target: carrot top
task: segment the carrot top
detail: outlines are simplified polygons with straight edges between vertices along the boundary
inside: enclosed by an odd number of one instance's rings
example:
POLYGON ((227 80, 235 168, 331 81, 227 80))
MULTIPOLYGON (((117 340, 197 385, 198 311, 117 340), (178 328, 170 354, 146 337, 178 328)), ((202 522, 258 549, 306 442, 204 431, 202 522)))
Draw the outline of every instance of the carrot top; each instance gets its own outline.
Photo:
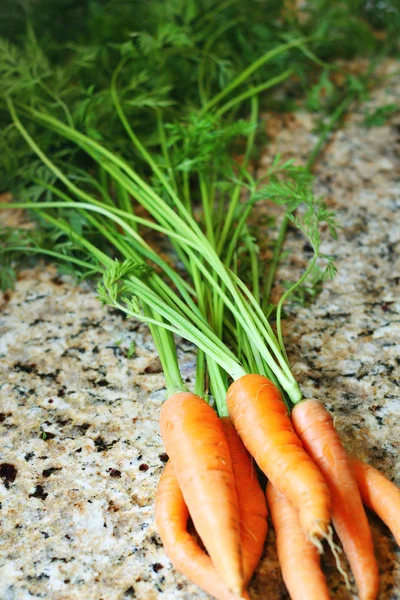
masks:
MULTIPOLYGON (((340 120, 355 95, 351 88, 333 113, 303 169, 277 156, 262 178, 256 178, 250 165, 257 143, 260 93, 291 76, 290 69, 258 86, 247 88, 247 83, 259 69, 275 59, 299 48, 315 63, 317 59, 309 48, 316 39, 300 37, 278 45, 258 58, 213 97, 203 98, 201 106, 182 121, 165 122, 165 111, 155 110, 155 123, 160 154, 152 153, 151 146, 144 144, 126 115, 126 105, 118 85, 127 67, 124 58, 113 72, 109 91, 116 115, 130 145, 146 169, 137 169, 134 162, 118 155, 102 140, 81 131, 68 119, 59 118, 56 113, 31 106, 6 93, 5 100, 13 126, 44 167, 33 172, 31 183, 40 190, 26 202, 3 204, 4 208, 16 207, 29 209, 48 227, 70 241, 75 252, 70 261, 85 272, 104 276, 98 292, 103 301, 152 326, 155 335, 164 338, 160 357, 166 372, 169 394, 183 389, 170 350, 173 333, 182 336, 197 345, 198 355, 195 392, 203 396, 212 391, 220 415, 227 415, 224 397, 231 377, 234 381, 250 371, 267 376, 282 392, 288 405, 297 403, 302 396, 287 357, 282 332, 283 304, 309 280, 315 282, 334 273, 331 258, 321 253, 321 225, 327 225, 331 233, 335 232, 334 215, 312 191, 311 166, 329 133, 340 120), (276 305, 271 305, 271 293, 289 221, 299 229, 310 243, 313 253, 308 266, 296 282, 290 284, 276 305), (267 278, 260 283, 260 258, 248 222, 254 204, 266 198, 284 207, 284 216, 275 241, 267 278), (77 152, 94 165, 97 172, 88 174, 78 168, 71 172, 67 164, 48 155, 31 133, 31 125, 75 146, 77 152), (147 242, 145 233, 148 229, 170 242, 179 265, 174 268, 147 242), (243 153, 240 162, 231 158, 233 143, 239 143, 243 153), (249 121, 236 119, 236 110, 251 108, 249 121), (81 224, 77 228, 71 220, 71 213, 81 224), (198 215, 198 202, 201 206, 201 219, 198 215), (193 182, 198 190, 194 199, 193 182)), ((43 248, 43 253, 68 262, 72 253, 43 248)))
MULTIPOLYGON (((302 277, 282 297, 276 309, 276 333, 262 309, 258 289, 252 293, 236 274, 230 247, 226 248, 227 230, 214 231, 208 186, 200 177, 205 217, 205 233, 194 218, 193 207, 184 202, 148 151, 141 143, 125 119, 116 88, 117 70, 112 81, 112 95, 119 115, 128 135, 159 181, 163 193, 156 192, 132 167, 101 144, 54 117, 26 106, 19 109, 24 115, 72 141, 97 162, 113 184, 130 196, 134 197, 151 216, 152 221, 122 209, 78 186, 41 150, 21 121, 11 98, 6 99, 15 126, 63 188, 39 180, 56 200, 28 202, 7 205, 35 210, 40 216, 63 232, 95 260, 105 274, 99 292, 102 300, 137 318, 180 335, 193 342, 207 356, 209 369, 214 373, 213 381, 220 414, 226 414, 222 390, 227 388, 226 372, 233 380, 252 370, 267 376, 284 391, 293 404, 301 399, 301 394, 288 362, 282 336, 281 323, 283 303, 290 293, 294 292, 314 269, 320 254, 319 224, 325 220, 333 228, 333 216, 319 199, 315 199, 310 190, 309 177, 302 183, 278 184, 277 174, 291 168, 290 164, 283 165, 277 161, 271 169, 268 193, 278 202, 287 203, 288 217, 309 237, 314 249, 314 256, 302 277), (53 217, 49 212, 56 209, 75 209, 82 215, 123 254, 125 261, 117 263, 70 226, 65 220, 53 217), (187 282, 152 250, 136 229, 141 224, 169 237, 191 275, 192 283, 187 282), (295 217, 294 212, 299 205, 304 205, 306 210, 303 218, 295 217), (227 337, 221 325, 230 322, 232 335, 227 337), (154 268, 162 270, 162 277, 154 272, 154 268)), ((244 178, 250 176, 244 171, 235 187, 233 203, 237 202, 244 178)), ((248 162, 253 142, 251 129, 244 163, 248 162)), ((251 179, 251 188, 256 200, 258 183, 251 179)), ((253 101, 253 122, 258 118, 257 102, 253 101)), ((204 377, 205 371, 200 362, 198 382, 204 377)), ((296 44, 282 45, 281 51, 296 44)), ((170 392, 177 388, 169 381, 170 392)), ((228 212, 228 223, 232 222, 228 212)))

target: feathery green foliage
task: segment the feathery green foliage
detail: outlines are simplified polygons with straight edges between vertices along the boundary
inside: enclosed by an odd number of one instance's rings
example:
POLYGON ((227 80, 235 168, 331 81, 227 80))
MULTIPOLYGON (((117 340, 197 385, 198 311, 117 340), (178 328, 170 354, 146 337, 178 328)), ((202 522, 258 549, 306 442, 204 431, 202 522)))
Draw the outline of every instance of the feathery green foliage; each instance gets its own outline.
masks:
POLYGON ((65 1, 65 7, 46 0, 28 0, 10 13, 7 37, 0 38, 0 123, 4 126, 0 140, 0 169, 6 174, 0 186, 20 198, 39 228, 20 232, 0 231, 0 259, 5 266, 3 286, 11 285, 17 260, 40 253, 75 268, 80 277, 104 275, 98 291, 102 300, 150 324, 165 371, 170 372, 169 389, 182 386, 171 334, 178 333, 197 344, 199 351, 196 391, 204 395, 206 369, 212 374, 212 390, 222 411, 228 375, 235 376, 246 368, 268 375, 296 402, 300 393, 288 364, 282 336, 281 320, 284 301, 291 297, 300 302, 316 293, 323 278, 334 275, 332 260, 321 253, 321 225, 335 235, 335 216, 313 192, 310 168, 331 131, 338 123, 353 100, 367 96, 375 63, 384 55, 396 50, 394 30, 397 14, 394 5, 380 24, 385 34, 377 37, 367 19, 374 20, 362 2, 333 4, 323 0, 314 0, 295 10, 282 0, 220 0, 180 0, 135 3, 134 15, 130 3, 109 0, 65 1), (282 110, 304 104, 320 114, 320 138, 304 168, 277 157, 260 179, 254 172, 264 136, 260 110, 278 105, 282 110), (308 266, 297 282, 290 283, 276 307, 271 304, 271 295, 288 223, 300 230, 313 250, 308 266), (284 214, 267 265, 261 261, 258 228, 248 220, 255 205, 264 200, 280 205, 284 214), (173 269, 147 242, 149 230, 161 238, 176 265, 173 269), (361 56, 369 57, 368 70, 355 77, 341 60, 361 56), (275 319, 276 334, 269 322, 275 319), (268 271, 264 282, 259 274, 268 271), (57 16, 63 12, 62 27, 57 16))

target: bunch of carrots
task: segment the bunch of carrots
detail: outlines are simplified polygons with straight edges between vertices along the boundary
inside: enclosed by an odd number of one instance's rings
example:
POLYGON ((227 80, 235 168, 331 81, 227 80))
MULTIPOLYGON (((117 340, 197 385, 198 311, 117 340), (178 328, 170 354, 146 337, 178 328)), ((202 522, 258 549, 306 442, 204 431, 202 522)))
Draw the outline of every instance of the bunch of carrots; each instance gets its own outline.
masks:
POLYGON ((192 393, 182 392, 171 396, 163 406, 160 419, 161 434, 170 459, 161 478, 156 499, 156 523, 166 552, 177 569, 217 599, 248 598, 245 588, 261 556, 267 531, 267 503, 276 533, 278 554, 284 580, 292 600, 328 599, 330 595, 320 564, 321 541, 328 539, 335 550, 331 537, 331 521, 342 544, 354 576, 360 600, 371 600, 377 597, 379 589, 379 569, 375 558, 370 530, 363 503, 384 521, 400 545, 400 490, 373 467, 347 454, 333 425, 333 419, 322 403, 315 399, 301 400, 289 414, 279 391, 266 377, 250 373, 235 381, 228 390, 227 401, 230 417, 219 418, 205 401, 192 393), (196 543, 186 528, 189 514, 207 550, 208 556, 196 543), (258 481, 253 458, 268 478, 266 499, 258 481))
MULTIPOLYGON (((332 216, 320 200, 313 197, 309 179, 289 164, 272 164, 269 194, 287 207, 278 238, 273 266, 262 299, 256 253, 246 224, 254 202, 240 203, 242 190, 255 194, 259 185, 248 169, 254 141, 254 126, 248 134, 244 159, 224 188, 219 180, 220 172, 205 173, 200 163, 192 173, 173 171, 174 142, 187 150, 188 139, 169 140, 160 113, 157 117, 162 156, 154 155, 140 142, 124 113, 116 85, 122 62, 112 80, 111 95, 123 128, 153 178, 148 179, 98 141, 48 112, 22 103, 15 104, 11 95, 6 100, 12 123, 46 169, 46 177, 39 173, 33 180, 35 192, 29 201, 5 204, 1 208, 27 208, 69 241, 79 255, 37 247, 33 249, 102 277, 98 290, 101 301, 148 323, 158 350, 167 385, 168 397, 161 410, 160 431, 169 459, 160 481, 156 499, 156 524, 166 552, 176 568, 215 598, 225 600, 248 598, 246 587, 260 559, 267 532, 268 506, 276 533, 279 559, 284 579, 292 600, 319 600, 330 596, 318 559, 325 541, 329 544, 345 577, 332 536, 332 524, 341 542, 356 582, 360 600, 374 600, 379 591, 379 573, 364 503, 386 523, 400 544, 400 491, 378 471, 346 453, 327 408, 317 399, 304 399, 290 368, 282 338, 282 305, 312 272, 321 256, 319 225, 324 222, 332 226, 332 216), (269 294, 287 224, 291 220, 307 236, 315 254, 300 279, 285 292, 274 310, 274 327, 270 324, 269 294), (97 176, 67 173, 68 165, 55 163, 40 147, 21 120, 20 115, 78 147, 98 168, 97 176), (194 343, 198 350, 194 393, 186 388, 180 373, 175 343, 176 334, 194 343), (154 230, 171 242, 180 264, 175 268, 150 246, 138 227, 154 230), (91 238, 70 225, 72 211, 116 252, 112 257, 91 238), (246 249, 251 267, 251 281, 243 281, 238 273, 237 244, 246 249), (204 218, 199 222, 191 195, 194 183, 199 189, 204 218), (265 494, 258 479, 256 466, 268 477, 265 494), (205 548, 188 531, 189 515, 205 548), (281 181, 287 174, 298 179, 286 185, 281 181), (213 218, 217 213, 225 217, 222 225, 213 218), (206 400, 211 394, 217 410, 206 400), (295 215, 301 205, 303 217, 295 215)), ((234 120, 238 103, 251 100, 251 125, 258 120, 257 87, 218 106, 262 64, 279 53, 304 44, 304 39, 291 41, 262 57, 214 98, 205 102, 196 116, 200 122, 206 111, 213 127, 226 112, 234 120)), ((350 96, 335 114, 337 119, 351 102, 350 96)))

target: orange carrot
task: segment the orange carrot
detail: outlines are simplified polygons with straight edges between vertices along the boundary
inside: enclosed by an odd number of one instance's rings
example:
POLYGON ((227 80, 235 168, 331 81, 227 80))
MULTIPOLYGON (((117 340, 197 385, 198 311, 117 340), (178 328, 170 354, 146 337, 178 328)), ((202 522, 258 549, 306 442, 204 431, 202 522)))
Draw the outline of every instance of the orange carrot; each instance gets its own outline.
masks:
POLYGON ((195 527, 207 550, 215 567, 230 590, 239 597, 242 593, 243 583, 240 541, 240 524, 239 509, 229 449, 220 420, 212 408, 196 394, 181 392, 170 397, 163 405, 160 417, 161 434, 167 452, 170 457, 178 483, 195 527))
POLYGON ((383 474, 373 467, 355 458, 351 457, 350 462, 363 503, 377 514, 388 527, 391 531, 398 545, 400 546, 400 489, 392 482, 386 478, 383 474))
MULTIPOLYGON (((218 600, 237 600, 237 596, 232 594, 213 565, 210 558, 199 546, 186 529, 189 513, 174 473, 171 461, 165 466, 157 491, 155 512, 157 528, 166 552, 175 568, 208 593, 218 600)), ((242 598, 248 598, 248 594, 243 594, 242 598)))
POLYGON ((321 569, 318 550, 306 537, 301 527, 297 509, 269 482, 267 486, 267 499, 276 535, 278 556, 284 582, 292 600, 329 600, 329 593, 326 581, 321 569))
POLYGON ((300 441, 293 429, 286 407, 279 391, 271 381, 261 375, 245 375, 234 382, 228 390, 227 403, 230 415, 234 425, 248 450, 275 487, 290 500, 299 511, 300 522, 305 532, 310 538, 319 537, 328 530, 330 519, 330 496, 328 488, 320 471, 304 450, 300 441))
POLYGON ((334 427, 332 417, 321 402, 312 399, 301 402, 295 406, 292 412, 292 420, 296 431, 303 443, 305 448, 321 470, 329 486, 332 499, 332 520, 348 559, 358 587, 360 600, 372 600, 376 598, 379 590, 379 573, 377 563, 375 558, 371 533, 354 476, 349 463, 346 452, 334 427))
POLYGON ((240 521, 242 560, 243 575, 245 584, 249 581, 261 557, 267 532, 267 509, 265 497, 259 483, 255 465, 237 433, 229 417, 222 417, 221 421, 228 444, 231 456, 240 513, 240 521))

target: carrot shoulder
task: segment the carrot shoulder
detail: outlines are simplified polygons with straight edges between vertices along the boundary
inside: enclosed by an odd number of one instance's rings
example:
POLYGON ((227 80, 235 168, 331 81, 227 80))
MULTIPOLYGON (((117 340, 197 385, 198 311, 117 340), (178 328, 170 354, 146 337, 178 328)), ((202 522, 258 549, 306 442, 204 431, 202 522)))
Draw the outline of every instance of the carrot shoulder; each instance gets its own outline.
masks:
POLYGON ((227 404, 232 421, 247 449, 275 487, 298 508, 301 524, 308 537, 320 537, 321 533, 328 530, 330 519, 330 494, 324 479, 318 468, 303 449, 301 442, 294 431, 286 407, 279 391, 271 381, 261 375, 247 375, 238 379, 230 386, 227 396, 227 404))
POLYGON ((392 482, 385 477, 380 471, 358 459, 354 458, 350 458, 350 462, 363 503, 377 514, 388 527, 391 531, 398 545, 400 546, 400 489, 392 482))
MULTIPOLYGON (((165 467, 161 477, 156 496, 155 511, 156 525, 166 553, 170 559, 174 567, 194 583, 218 600, 237 600, 238 597, 232 594, 213 565, 210 558, 199 546, 187 530, 187 524, 189 513, 174 473, 171 461, 169 461, 165 467)), ((248 598, 247 594, 243 594, 242 598, 248 598)))
POLYGON ((354 476, 351 469, 346 452, 334 427, 332 417, 321 402, 312 399, 297 403, 292 412, 292 419, 295 429, 307 451, 314 460, 321 470, 329 486, 332 499, 332 518, 334 526, 341 541, 349 562, 358 587, 360 600, 374 600, 377 596, 379 589, 379 572, 374 553, 372 538, 370 529, 354 476))
POLYGON ((212 408, 200 397, 188 392, 180 392, 169 398, 163 405, 160 417, 160 424, 162 439, 173 466, 174 472, 195 527, 207 550, 215 567, 230 590, 239 597, 243 588, 243 583, 240 542, 240 524, 239 509, 229 449, 220 420, 212 408))
POLYGON ((249 581, 261 557, 267 532, 267 509, 265 496, 260 486, 254 462, 244 446, 231 421, 228 417, 222 417, 221 421, 228 444, 231 456, 240 513, 240 531, 243 575, 245 584, 249 581))
POLYGON ((276 535, 278 556, 284 582, 292 600, 329 600, 330 597, 325 578, 320 567, 320 561, 318 551, 315 545, 307 539, 301 527, 298 512, 292 504, 269 482, 267 486, 267 499, 276 535))

